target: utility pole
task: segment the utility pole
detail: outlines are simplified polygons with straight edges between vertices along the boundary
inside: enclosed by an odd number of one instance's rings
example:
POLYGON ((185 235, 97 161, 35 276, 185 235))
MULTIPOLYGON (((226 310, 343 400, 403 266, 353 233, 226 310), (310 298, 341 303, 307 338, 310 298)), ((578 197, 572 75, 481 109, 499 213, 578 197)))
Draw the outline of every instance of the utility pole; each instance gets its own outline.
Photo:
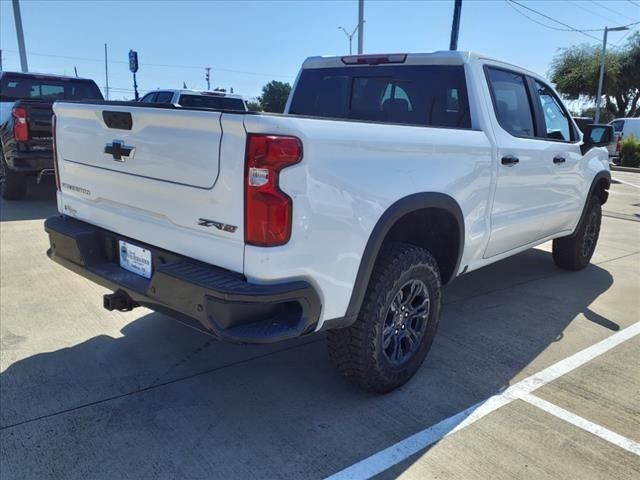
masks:
POLYGON ((105 42, 104 46, 104 50, 105 70, 105 78, 106 86, 105 91, 106 95, 106 99, 109 100, 109 86, 108 65, 108 56, 107 45, 105 42))
POLYGON ((364 0, 359 0, 358 5, 358 17, 359 15, 358 24, 358 53, 359 55, 363 53, 363 41, 364 19, 364 0))
POLYGON ((595 115, 594 123, 598 125, 600 118, 600 106, 603 86, 605 66, 606 49, 607 37, 609 31, 624 31, 630 29, 624 25, 620 27, 605 27, 603 37, 603 45, 601 53, 600 64, 600 71, 599 76, 598 89, 596 98, 595 115))
POLYGON ((207 84, 207 90, 210 90, 210 72, 211 68, 210 67, 206 67, 206 73, 205 77, 207 84))
POLYGON ((0 71, 2 71, 2 49, 0 49, 0 71))
POLYGON ((13 0, 12 5, 13 3, 14 18, 17 37, 20 58, 21 68, 22 72, 28 72, 28 69, 26 53, 22 23, 19 0, 13 0))
POLYGON ((451 32, 450 45, 449 50, 453 51, 457 50, 460 21, 461 12, 462 0, 455 0, 453 18, 451 32))

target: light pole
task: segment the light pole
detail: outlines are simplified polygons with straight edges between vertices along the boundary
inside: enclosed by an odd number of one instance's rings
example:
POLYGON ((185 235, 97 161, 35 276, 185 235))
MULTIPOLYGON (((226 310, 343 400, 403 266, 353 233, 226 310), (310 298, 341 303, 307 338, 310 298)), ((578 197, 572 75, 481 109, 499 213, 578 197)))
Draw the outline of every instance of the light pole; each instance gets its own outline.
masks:
POLYGON ((598 125, 600 118, 600 107, 602 92, 604 76, 605 65, 606 47, 608 32, 611 31, 624 31, 629 29, 625 26, 620 27, 605 27, 603 37, 603 44, 601 53, 600 64, 600 71, 599 76, 598 89, 596 98, 595 115, 594 123, 598 125))
POLYGON ((343 31, 349 42, 349 55, 352 55, 352 41, 353 37, 358 30, 359 29, 359 25, 357 25, 351 34, 344 27, 340 26, 339 25, 338 29, 343 31))
POLYGON ((26 53, 24 37, 21 15, 20 8, 19 0, 13 0, 12 5, 13 3, 14 18, 20 59, 21 67, 22 72, 28 72, 27 58, 26 53))
POLYGON ((363 54, 364 28, 364 0, 359 0, 358 3, 358 55, 363 54))

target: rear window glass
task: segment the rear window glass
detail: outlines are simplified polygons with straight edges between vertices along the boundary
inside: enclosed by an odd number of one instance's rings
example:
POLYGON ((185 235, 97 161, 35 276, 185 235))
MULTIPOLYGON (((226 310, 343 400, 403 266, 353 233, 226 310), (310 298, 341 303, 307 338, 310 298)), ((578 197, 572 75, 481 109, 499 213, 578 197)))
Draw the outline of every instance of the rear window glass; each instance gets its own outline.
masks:
POLYGON ((69 100, 103 99, 101 92, 93 82, 68 80, 63 80, 5 76, 0 83, 0 96, 3 101, 11 101, 21 99, 38 99, 55 101, 60 99, 69 100))
POLYGON ((180 96, 179 105, 186 107, 205 108, 227 110, 238 110, 243 111, 245 110, 244 101, 240 98, 232 98, 220 96, 195 95, 184 94, 180 96))
POLYGON ((289 114, 330 118, 443 127, 471 128, 468 98, 463 66, 430 65, 426 66, 378 66, 307 69, 303 71, 298 81, 290 107, 289 114))

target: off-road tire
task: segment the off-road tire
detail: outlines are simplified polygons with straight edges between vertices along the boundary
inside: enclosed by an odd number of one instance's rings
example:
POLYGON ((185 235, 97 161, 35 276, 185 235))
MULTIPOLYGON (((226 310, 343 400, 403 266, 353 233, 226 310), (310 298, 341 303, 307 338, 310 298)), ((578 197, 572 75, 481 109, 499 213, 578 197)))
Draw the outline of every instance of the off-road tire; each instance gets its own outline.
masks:
POLYGON ((561 268, 574 271, 584 269, 589 263, 594 253, 599 235, 602 214, 601 205, 598 197, 594 195, 589 200, 585 214, 575 234, 571 236, 559 238, 553 241, 553 258, 556 265, 561 268))
POLYGON ((402 385, 412 377, 421 365, 429 352, 437 329, 441 306, 442 289, 439 268, 434 258, 427 250, 407 244, 394 243, 386 247, 377 260, 357 320, 350 327, 328 331, 328 349, 330 358, 340 373, 356 385, 368 391, 378 393, 386 393, 402 385), (383 329, 388 329, 390 316, 399 309, 392 310, 392 302, 397 301, 398 293, 404 286, 414 283, 428 292, 428 314, 419 316, 427 321, 423 333, 418 336, 419 340, 412 344, 417 345, 410 357, 400 365, 394 365, 383 345, 383 329))

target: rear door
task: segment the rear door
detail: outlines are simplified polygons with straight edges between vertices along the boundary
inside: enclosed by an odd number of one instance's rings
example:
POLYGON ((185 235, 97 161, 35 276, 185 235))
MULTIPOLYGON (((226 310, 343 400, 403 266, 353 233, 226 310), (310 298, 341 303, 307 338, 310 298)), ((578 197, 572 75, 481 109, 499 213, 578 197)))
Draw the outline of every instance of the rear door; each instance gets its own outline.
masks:
POLYGON ((487 258, 504 253, 542 239, 563 229, 567 218, 557 208, 564 195, 555 185, 554 149, 550 148, 550 144, 537 136, 540 127, 536 122, 533 97, 527 76, 519 72, 487 65, 485 71, 492 102, 491 109, 497 146, 497 182, 491 214, 491 236, 483 257, 487 258))

